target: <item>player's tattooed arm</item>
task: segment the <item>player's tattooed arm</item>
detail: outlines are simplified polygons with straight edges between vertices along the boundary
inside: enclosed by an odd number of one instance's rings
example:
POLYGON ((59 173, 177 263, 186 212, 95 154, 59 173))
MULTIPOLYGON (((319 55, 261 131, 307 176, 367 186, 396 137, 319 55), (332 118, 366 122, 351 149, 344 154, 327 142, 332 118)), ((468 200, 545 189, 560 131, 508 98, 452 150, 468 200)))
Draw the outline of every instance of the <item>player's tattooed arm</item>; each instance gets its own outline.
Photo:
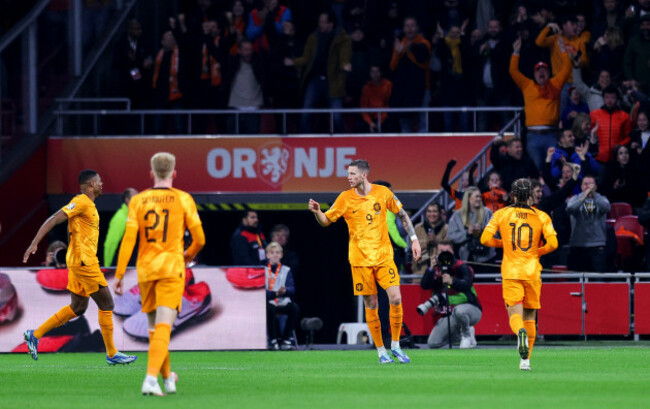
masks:
POLYGON ((397 215, 400 219, 409 237, 416 235, 414 227, 410 218, 404 209, 401 209, 398 213, 397 215))
POLYGON ((411 239, 411 247, 414 261, 417 261, 420 257, 421 253, 421 249, 420 244, 417 238, 414 227, 410 218, 404 209, 401 209, 397 215, 400 219, 408 234, 411 239))

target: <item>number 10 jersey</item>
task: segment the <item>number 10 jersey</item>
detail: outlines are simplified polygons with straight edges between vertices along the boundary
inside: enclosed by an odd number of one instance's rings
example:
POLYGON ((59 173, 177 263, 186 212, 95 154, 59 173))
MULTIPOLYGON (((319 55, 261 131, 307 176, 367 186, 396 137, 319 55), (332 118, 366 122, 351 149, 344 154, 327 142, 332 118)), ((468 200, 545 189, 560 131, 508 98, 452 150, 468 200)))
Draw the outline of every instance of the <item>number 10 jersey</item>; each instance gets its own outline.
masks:
POLYGON ((552 224, 551 218, 543 211, 528 207, 519 207, 509 206, 495 212, 485 229, 491 237, 498 231, 502 239, 503 251, 503 259, 501 267, 501 274, 503 279, 527 280, 539 280, 542 268, 539 259, 538 250, 541 246, 541 237, 547 238, 557 234, 552 224))
POLYGON ((190 229, 201 224, 195 203, 191 195, 181 190, 173 188, 152 188, 133 196, 130 202, 127 223, 127 228, 137 228, 139 241, 136 266, 139 282, 159 280, 165 278, 177 277, 183 274, 185 270, 184 254, 184 235, 186 228, 190 229))

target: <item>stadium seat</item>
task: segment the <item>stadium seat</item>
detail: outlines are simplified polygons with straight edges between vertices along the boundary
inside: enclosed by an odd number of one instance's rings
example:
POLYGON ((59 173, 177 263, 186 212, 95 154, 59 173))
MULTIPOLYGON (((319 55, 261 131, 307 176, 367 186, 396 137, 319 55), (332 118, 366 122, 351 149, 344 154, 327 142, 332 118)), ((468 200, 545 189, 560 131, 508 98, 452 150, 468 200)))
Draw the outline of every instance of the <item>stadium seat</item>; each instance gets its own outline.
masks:
POLYGON ((644 228, 639 224, 637 216, 631 215, 626 215, 618 218, 615 223, 614 228, 616 233, 617 245, 617 264, 619 268, 625 271, 637 271, 640 266, 643 255, 644 228))
POLYGON ((633 213, 632 208, 630 204, 625 202, 615 202, 611 204, 611 208, 608 214, 607 219, 617 219, 623 216, 632 215, 633 213))
POLYGON ((616 219, 614 226, 615 231, 618 237, 623 235, 632 237, 639 243, 637 244, 643 245, 644 237, 644 229, 642 225, 638 222, 638 216, 632 215, 625 215, 627 216, 622 216, 616 219))
POLYGON ((345 334, 347 338, 347 344, 351 345, 356 344, 360 344, 364 343, 363 338, 364 332, 367 337, 370 344, 371 337, 367 323, 343 323, 340 324, 337 336, 337 344, 341 344, 343 334, 345 334))

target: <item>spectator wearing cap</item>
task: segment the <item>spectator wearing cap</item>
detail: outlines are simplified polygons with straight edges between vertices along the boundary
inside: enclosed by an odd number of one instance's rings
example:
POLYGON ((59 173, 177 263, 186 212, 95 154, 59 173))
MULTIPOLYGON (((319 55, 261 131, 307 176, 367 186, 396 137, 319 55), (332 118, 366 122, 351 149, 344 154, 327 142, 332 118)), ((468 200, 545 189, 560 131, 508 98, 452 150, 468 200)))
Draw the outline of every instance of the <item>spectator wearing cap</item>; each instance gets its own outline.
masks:
POLYGON ((521 47, 521 38, 513 44, 514 51, 511 58, 509 70, 514 82, 521 90, 523 95, 528 139, 526 149, 538 170, 542 168, 547 149, 555 145, 556 141, 556 135, 560 114, 559 106, 561 89, 569 77, 571 66, 569 56, 562 53, 565 63, 559 74, 551 78, 548 65, 542 61, 536 64, 534 70, 534 79, 527 78, 518 70, 519 54, 521 47))
POLYGON ((584 113, 589 114, 590 111, 588 106, 585 102, 581 100, 581 96, 579 92, 575 86, 571 86, 568 91, 569 95, 569 100, 567 104, 563 110, 561 114, 561 128, 568 129, 572 128, 573 122, 578 113, 584 113))
POLYGON ((629 134, 631 130, 631 126, 629 114, 625 112, 618 107, 618 91, 615 87, 610 85, 603 90, 603 94, 604 104, 601 108, 591 112, 590 115, 592 124, 598 124, 597 134, 599 142, 599 152, 595 159, 601 163, 607 163, 611 158, 611 154, 614 146, 627 144, 629 141, 629 134))
POLYGON ((639 35, 631 39, 626 50, 623 63, 624 74, 627 80, 633 80, 637 82, 640 91, 647 94, 650 93, 650 11, 641 18, 640 31, 639 35))

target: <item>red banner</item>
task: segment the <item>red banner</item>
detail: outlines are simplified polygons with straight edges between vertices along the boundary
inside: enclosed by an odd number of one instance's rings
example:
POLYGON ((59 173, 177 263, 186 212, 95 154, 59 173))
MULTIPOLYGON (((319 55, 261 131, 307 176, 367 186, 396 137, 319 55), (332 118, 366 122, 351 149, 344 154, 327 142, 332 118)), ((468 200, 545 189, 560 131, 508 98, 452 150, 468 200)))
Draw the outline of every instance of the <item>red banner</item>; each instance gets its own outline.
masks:
POLYGON ((141 189, 151 185, 149 159, 155 152, 168 151, 176 155, 178 176, 175 184, 187 191, 197 193, 236 192, 337 192, 346 189, 347 164, 354 159, 367 159, 371 166, 370 179, 389 180, 396 191, 438 190, 447 161, 455 157, 459 164, 466 164, 492 139, 493 135, 476 136, 423 136, 269 137, 147 138, 143 137, 95 138, 50 138, 48 142, 48 171, 47 190, 49 194, 74 193, 78 191, 77 177, 81 170, 89 168, 98 171, 104 180, 104 193, 120 193, 129 186, 141 189))

